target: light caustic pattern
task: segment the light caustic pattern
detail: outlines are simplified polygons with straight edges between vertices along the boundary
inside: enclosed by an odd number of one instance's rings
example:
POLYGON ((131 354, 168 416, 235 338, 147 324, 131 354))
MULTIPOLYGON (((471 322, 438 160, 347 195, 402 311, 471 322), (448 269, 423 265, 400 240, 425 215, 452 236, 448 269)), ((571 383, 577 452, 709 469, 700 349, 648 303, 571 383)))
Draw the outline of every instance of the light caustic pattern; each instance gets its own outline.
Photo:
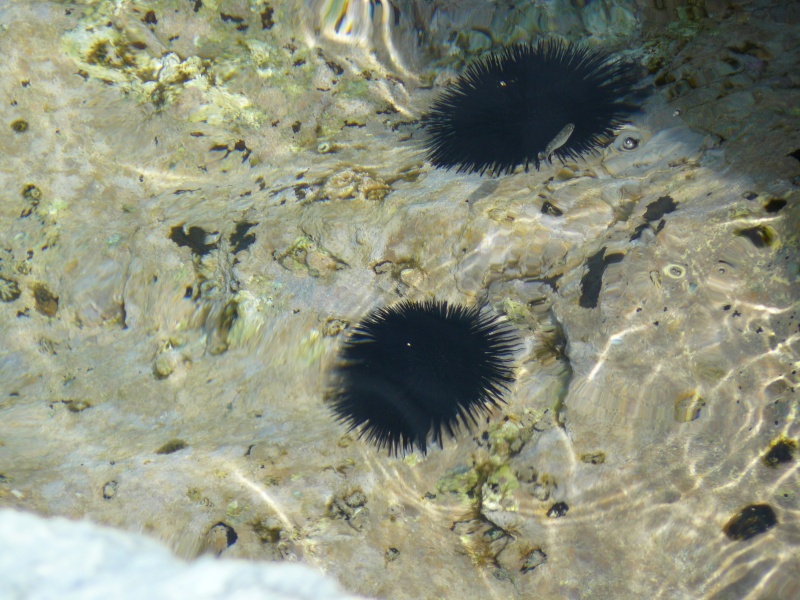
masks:
POLYGON ((355 43, 367 43, 371 36, 374 24, 387 31, 390 24, 390 12, 398 10, 392 6, 388 2, 379 0, 324 0, 319 9, 321 24, 321 33, 326 37, 340 41, 355 43))

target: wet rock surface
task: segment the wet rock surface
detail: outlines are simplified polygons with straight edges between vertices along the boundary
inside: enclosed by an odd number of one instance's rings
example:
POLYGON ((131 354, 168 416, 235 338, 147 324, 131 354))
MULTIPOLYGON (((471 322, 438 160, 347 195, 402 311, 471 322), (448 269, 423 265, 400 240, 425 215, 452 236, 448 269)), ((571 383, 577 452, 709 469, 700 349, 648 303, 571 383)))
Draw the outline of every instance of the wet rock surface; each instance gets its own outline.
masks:
MULTIPOLYGON (((631 43, 653 89, 640 114, 591 160, 493 179, 436 171, 423 162, 417 122, 437 91, 434 70, 415 69, 418 81, 390 61, 375 61, 354 44, 305 44, 289 4, 232 2, 223 16, 208 8, 99 4, 15 4, 2 12, 6 64, 2 178, 5 201, 0 206, 0 412, 0 503, 46 514, 80 517, 166 539, 179 555, 217 554, 263 560, 297 560, 322 567, 354 592, 377 597, 652 597, 655 578, 664 597, 691 598, 757 589, 777 597, 800 586, 790 561, 796 540, 787 517, 797 512, 797 365, 800 346, 798 227, 797 29, 780 3, 756 2, 693 17, 631 43), (492 306, 522 334, 516 382, 502 411, 426 456, 386 457, 337 424, 323 401, 324 381, 345 329, 380 304, 430 298, 492 306), (725 526, 744 507, 768 505, 775 519, 744 519, 744 526, 725 526), (732 566, 732 551, 751 569, 732 566), (408 577, 426 564, 426 577, 408 577)), ((487 45, 475 31, 457 38, 452 70, 487 45)))

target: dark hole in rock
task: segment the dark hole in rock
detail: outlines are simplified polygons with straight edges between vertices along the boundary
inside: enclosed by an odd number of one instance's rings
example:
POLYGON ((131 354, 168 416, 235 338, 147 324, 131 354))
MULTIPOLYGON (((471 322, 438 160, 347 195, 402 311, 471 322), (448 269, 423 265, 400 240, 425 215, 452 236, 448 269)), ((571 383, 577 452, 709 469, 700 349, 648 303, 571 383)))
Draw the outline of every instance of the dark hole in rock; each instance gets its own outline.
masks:
POLYGON ((275 23, 273 19, 274 9, 269 5, 265 5, 264 10, 260 14, 262 29, 271 29, 275 23))
POLYGON ((764 206, 765 211, 769 213, 775 213, 781 210, 787 205, 787 201, 783 199, 771 198, 764 206))
POLYGON ((547 559, 547 555, 541 549, 537 548, 530 551, 524 558, 520 571, 523 573, 527 573, 535 569, 545 563, 547 559))
POLYGON ((737 231, 736 234, 746 238, 751 241, 756 248, 764 248, 772 245, 774 241, 773 231, 768 227, 762 225, 758 226, 752 227, 737 231))
POLYGON ((187 232, 184 229, 184 224, 171 228, 169 239, 181 247, 185 246, 189 247, 194 254, 201 256, 207 255, 212 250, 217 249, 217 243, 206 244, 206 238, 208 234, 203 228, 194 226, 190 227, 187 232))
POLYGON ((800 148, 797 149, 787 154, 787 156, 795 159, 799 161, 800 161, 800 148))
POLYGON ((548 201, 545 201, 542 206, 541 213, 544 214, 548 214, 557 217, 563 216, 563 211, 558 208, 548 201))
MULTIPOLYGON (((630 239, 632 241, 640 238, 643 232, 649 224, 662 219, 667 214, 673 212, 677 209, 678 205, 669 194, 658 198, 647 206, 643 218, 645 222, 637 227, 630 239)), ((662 221, 658 227, 657 232, 663 228, 664 222, 662 221)))
POLYGON ((223 22, 232 22, 237 24, 245 21, 246 18, 235 15, 223 13, 220 13, 220 17, 223 22))
POLYGON ((566 515, 569 510, 568 506, 564 501, 559 501, 554 504, 547 512, 547 516, 551 518, 558 518, 566 515))
POLYGON ((174 453, 187 447, 188 445, 184 440, 180 439, 172 439, 166 443, 156 450, 156 454, 160 454, 162 455, 174 453))
POLYGON ((224 527, 226 531, 226 535, 227 545, 229 547, 236 543, 238 536, 233 527, 230 526, 223 522, 219 522, 214 526, 220 526, 224 527))
POLYGON ((797 441, 781 437, 772 443, 770 448, 763 459, 766 465, 774 468, 781 464, 787 463, 793 460, 798 447, 797 441))
POLYGON ((596 308, 602 287, 602 277, 606 267, 610 264, 621 262, 625 255, 620 253, 615 253, 605 256, 606 247, 604 247, 586 260, 587 271, 581 279, 581 295, 579 301, 579 305, 584 308, 596 308))
POLYGON ((235 232, 229 237, 230 244, 232 245, 234 254, 246 249, 255 242, 256 237, 254 233, 248 233, 250 229, 256 225, 256 223, 240 222, 235 225, 235 232))
POLYGON ((647 222, 653 222, 659 220, 667 214, 673 212, 677 209, 678 205, 669 195, 660 197, 655 201, 649 204, 647 207, 643 217, 647 222))
POLYGON ((579 302, 580 306, 586 308, 596 308, 602 286, 602 276, 606 266, 604 256, 606 248, 604 247, 594 255, 588 258, 586 263, 587 271, 581 279, 581 294, 579 302))
POLYGON ((219 557, 223 551, 235 544, 238 539, 238 535, 232 526, 220 521, 213 525, 206 534, 204 540, 204 548, 203 552, 211 553, 219 557))
POLYGON ((344 68, 340 65, 334 61, 326 60, 326 65, 334 74, 338 76, 344 74, 344 68))
POLYGON ((773 527, 777 524, 777 518, 772 508, 766 504, 754 504, 746 507, 730 519, 723 528, 723 532, 731 539, 741 541, 749 539, 764 532, 773 527))

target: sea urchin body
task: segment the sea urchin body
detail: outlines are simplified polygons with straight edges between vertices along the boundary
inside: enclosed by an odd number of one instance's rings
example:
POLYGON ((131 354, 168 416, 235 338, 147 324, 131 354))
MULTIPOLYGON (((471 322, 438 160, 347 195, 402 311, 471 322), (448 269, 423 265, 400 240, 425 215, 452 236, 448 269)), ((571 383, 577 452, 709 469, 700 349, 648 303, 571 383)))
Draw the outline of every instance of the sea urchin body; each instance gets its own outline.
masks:
POLYGON ((343 344, 334 366, 328 398, 338 419, 380 448, 387 447, 390 454, 411 451, 414 445, 425 455, 429 438, 441 446, 443 431, 452 437, 464 425, 476 424, 476 418, 501 402, 503 394, 514 380, 512 362, 517 340, 511 327, 494 316, 478 309, 436 301, 404 302, 375 310, 355 326, 343 344))
POLYGON ((546 40, 533 44, 517 45, 471 64, 466 71, 439 96, 424 119, 424 125, 429 135, 426 145, 429 159, 434 166, 465 172, 496 175, 511 172, 516 166, 533 164, 538 170, 540 162, 577 157, 594 152, 637 108, 627 100, 637 80, 637 70, 632 63, 612 58, 604 52, 557 40, 546 40))

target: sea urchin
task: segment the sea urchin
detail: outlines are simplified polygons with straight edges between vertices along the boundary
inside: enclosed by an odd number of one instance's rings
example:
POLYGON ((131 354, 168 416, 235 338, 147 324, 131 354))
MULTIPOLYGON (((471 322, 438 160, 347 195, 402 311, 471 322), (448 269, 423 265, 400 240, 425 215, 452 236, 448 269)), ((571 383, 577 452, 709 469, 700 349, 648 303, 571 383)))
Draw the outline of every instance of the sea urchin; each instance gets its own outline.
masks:
POLYGON ((637 109, 628 99, 637 80, 637 68, 631 63, 613 58, 604 52, 552 39, 532 44, 517 45, 471 64, 466 71, 439 96, 422 122, 429 135, 426 144, 428 157, 434 166, 448 169, 456 166, 458 172, 488 172, 492 175, 511 172, 516 166, 533 163, 538 171, 540 163, 556 159, 575 158, 593 152, 637 109))
POLYGON ((359 435, 380 448, 387 447, 390 454, 404 453, 416 447, 425 455, 429 437, 441 447, 443 431, 453 437, 463 425, 477 424, 476 418, 501 402, 503 394, 514 380, 512 362, 517 339, 511 327, 496 316, 478 309, 436 301, 404 301, 391 306, 376 309, 354 327, 343 344, 333 369, 328 398, 339 420, 360 431, 359 435))

